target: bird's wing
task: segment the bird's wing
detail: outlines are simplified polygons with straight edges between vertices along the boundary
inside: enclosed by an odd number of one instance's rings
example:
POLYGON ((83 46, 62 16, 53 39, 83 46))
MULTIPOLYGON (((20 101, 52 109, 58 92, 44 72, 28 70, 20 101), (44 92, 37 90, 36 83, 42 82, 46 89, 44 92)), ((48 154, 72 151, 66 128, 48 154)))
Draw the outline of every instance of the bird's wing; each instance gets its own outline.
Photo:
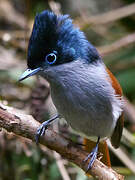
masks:
POLYGON ((111 137, 111 144, 116 148, 118 148, 119 147, 122 134, 124 123, 123 112, 117 121, 115 128, 111 137))
MULTIPOLYGON (((117 121, 115 128, 111 137, 111 141, 112 145, 116 148, 118 148, 120 144, 120 140, 121 138, 124 125, 124 121, 123 112, 122 113, 117 121)), ((110 77, 112 85, 115 90, 116 95, 119 95, 121 98, 122 100, 122 90, 120 85, 116 78, 114 76, 109 70, 110 69, 106 69, 108 74, 110 77)))

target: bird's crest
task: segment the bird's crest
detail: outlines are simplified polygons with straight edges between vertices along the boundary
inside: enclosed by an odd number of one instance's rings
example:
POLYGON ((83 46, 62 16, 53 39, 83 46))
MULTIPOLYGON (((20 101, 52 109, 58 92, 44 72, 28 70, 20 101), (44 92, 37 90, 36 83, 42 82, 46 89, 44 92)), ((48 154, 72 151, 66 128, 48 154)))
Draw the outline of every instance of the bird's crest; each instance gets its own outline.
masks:
POLYGON ((31 36, 29 41, 28 52, 28 67, 32 68, 37 67, 40 65, 46 55, 54 51, 54 50, 58 52, 59 59, 56 63, 60 64, 80 58, 81 59, 86 59, 89 61, 90 59, 94 59, 98 57, 98 55, 94 48, 88 41, 85 36, 83 32, 73 25, 72 20, 68 15, 56 15, 52 12, 48 11, 44 11, 36 15, 31 36), (88 57, 89 55, 87 54, 90 54, 90 58, 88 57))

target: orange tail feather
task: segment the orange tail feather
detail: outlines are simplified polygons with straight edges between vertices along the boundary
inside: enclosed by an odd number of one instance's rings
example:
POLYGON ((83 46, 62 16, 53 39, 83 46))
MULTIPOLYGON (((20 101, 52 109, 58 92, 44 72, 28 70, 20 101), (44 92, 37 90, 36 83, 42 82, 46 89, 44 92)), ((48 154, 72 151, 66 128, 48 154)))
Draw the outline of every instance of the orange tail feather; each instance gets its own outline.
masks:
MULTIPOLYGON (((98 152, 103 154, 103 156, 101 160, 101 162, 102 162, 109 167, 111 167, 111 165, 109 153, 108 147, 106 141, 102 141, 101 143, 100 141, 98 148, 99 146, 98 151, 98 152)), ((84 139, 84 144, 85 146, 84 147, 86 151, 91 152, 94 147, 96 146, 96 142, 94 142, 88 139, 84 139)))

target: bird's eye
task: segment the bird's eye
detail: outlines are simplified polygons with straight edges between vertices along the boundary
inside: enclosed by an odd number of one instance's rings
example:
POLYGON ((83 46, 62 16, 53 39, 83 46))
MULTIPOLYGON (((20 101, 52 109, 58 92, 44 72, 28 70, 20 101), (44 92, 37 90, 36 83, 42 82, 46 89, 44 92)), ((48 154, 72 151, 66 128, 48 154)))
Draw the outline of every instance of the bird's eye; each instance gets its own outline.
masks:
POLYGON ((56 61, 57 57, 55 53, 52 53, 48 54, 45 58, 46 62, 49 64, 54 64, 56 61))

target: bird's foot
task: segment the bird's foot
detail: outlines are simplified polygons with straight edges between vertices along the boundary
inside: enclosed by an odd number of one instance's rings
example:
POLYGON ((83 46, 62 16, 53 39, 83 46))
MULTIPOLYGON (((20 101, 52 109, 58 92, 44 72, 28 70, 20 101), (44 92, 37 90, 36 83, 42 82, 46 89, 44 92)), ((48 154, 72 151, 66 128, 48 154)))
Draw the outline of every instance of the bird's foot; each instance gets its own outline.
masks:
POLYGON ((97 157, 98 151, 98 146, 100 138, 99 136, 95 147, 94 149, 93 147, 93 149, 89 155, 84 159, 84 162, 87 162, 90 158, 89 164, 88 162, 88 166, 86 172, 86 173, 92 168, 93 164, 95 161, 97 157))
POLYGON ((36 144, 40 143, 39 142, 40 137, 43 136, 44 136, 46 130, 52 121, 53 121, 59 117, 59 115, 57 115, 48 120, 42 123, 37 130, 35 137, 36 144))
POLYGON ((46 120, 45 122, 42 123, 37 130, 35 138, 36 142, 37 145, 39 142, 40 137, 44 135, 47 128, 48 128, 49 124, 46 120))
POLYGON ((98 148, 96 146, 92 151, 84 160, 84 162, 87 162, 89 158, 90 160, 88 164, 88 166, 86 172, 86 174, 89 170, 90 169, 92 168, 93 164, 97 157, 98 148))

